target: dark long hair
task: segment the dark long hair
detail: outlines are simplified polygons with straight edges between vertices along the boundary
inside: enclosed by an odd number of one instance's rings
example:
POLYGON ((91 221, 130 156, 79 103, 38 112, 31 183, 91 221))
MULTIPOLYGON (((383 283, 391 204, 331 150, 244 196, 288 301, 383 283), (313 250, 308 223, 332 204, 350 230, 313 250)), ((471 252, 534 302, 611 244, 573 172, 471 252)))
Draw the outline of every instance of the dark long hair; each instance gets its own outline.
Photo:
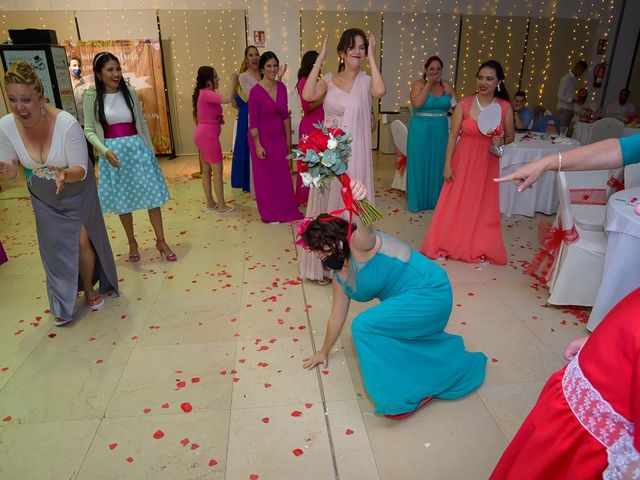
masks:
POLYGON ((200 90, 206 87, 207 82, 211 82, 214 86, 215 70, 210 66, 200 66, 197 72, 196 84, 192 95, 193 113, 193 117, 195 122, 197 123, 197 106, 200 90))
MULTIPOLYGON (((315 220, 311 221, 302 235, 302 239, 306 242, 310 250, 318 252, 323 252, 330 248, 338 260, 345 260, 349 258, 350 250, 347 235, 349 223, 341 218, 324 213, 317 216, 315 220)), ((352 233, 357 229, 356 225, 352 224, 352 233)))
MULTIPOLYGON (((108 125, 104 112, 104 95, 106 94, 103 82, 102 81, 99 76, 102 69, 107 62, 112 60, 116 62, 120 65, 119 59, 116 56, 109 52, 101 52, 96 54, 93 61, 93 68, 96 91, 96 97, 95 112, 101 124, 104 125, 108 125)), ((134 103, 126 83, 122 74, 120 80, 118 89, 122 92, 126 103, 131 113, 134 124, 135 122, 134 103)))
POLYGON ((301 65, 298 71, 297 75, 298 83, 303 77, 308 77, 319 55, 318 51, 312 50, 305 52, 301 60, 301 65))
POLYGON ((426 81, 427 75, 426 71, 430 64, 434 62, 434 61, 438 61, 443 69, 444 67, 443 63, 440 57, 435 55, 428 58, 424 65, 424 69, 422 77, 424 81, 426 81))
MULTIPOLYGON (((363 39, 365 47, 365 54, 368 54, 368 50, 369 44, 367 36, 363 30, 358 28, 352 28, 344 31, 342 34, 337 47, 337 54, 345 53, 346 55, 347 50, 355 47, 356 37, 360 36, 363 39)), ((338 68, 338 72, 343 71, 345 67, 343 62, 340 62, 338 68)))
POLYGON ((502 65, 498 61, 494 60, 489 60, 482 63, 478 69, 476 76, 478 76, 480 71, 484 68, 490 68, 494 70, 499 81, 496 87, 494 92, 494 96, 508 101, 510 100, 508 92, 505 84, 504 83, 505 76, 504 71, 502 65))
POLYGON ((259 65, 260 77, 263 78, 263 74, 262 69, 263 71, 265 64, 270 60, 274 58, 279 66, 279 60, 275 53, 271 51, 266 51, 260 56, 259 65))

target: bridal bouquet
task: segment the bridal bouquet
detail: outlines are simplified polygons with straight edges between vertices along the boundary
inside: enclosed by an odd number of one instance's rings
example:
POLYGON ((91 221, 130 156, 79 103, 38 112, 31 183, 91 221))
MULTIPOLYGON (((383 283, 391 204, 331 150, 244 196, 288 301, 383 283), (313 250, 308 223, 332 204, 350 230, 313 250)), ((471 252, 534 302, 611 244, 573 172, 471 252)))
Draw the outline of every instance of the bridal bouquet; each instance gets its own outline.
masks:
POLYGON ((335 176, 342 185, 341 194, 347 210, 360 216, 364 224, 370 224, 382 218, 382 213, 377 209, 366 199, 358 201, 353 200, 350 188, 350 179, 347 173, 348 161, 351 155, 351 149, 350 145, 352 138, 350 134, 337 127, 326 127, 319 123, 314 125, 315 129, 308 135, 303 135, 297 148, 293 149, 288 158, 296 161, 304 185, 324 189, 335 176))

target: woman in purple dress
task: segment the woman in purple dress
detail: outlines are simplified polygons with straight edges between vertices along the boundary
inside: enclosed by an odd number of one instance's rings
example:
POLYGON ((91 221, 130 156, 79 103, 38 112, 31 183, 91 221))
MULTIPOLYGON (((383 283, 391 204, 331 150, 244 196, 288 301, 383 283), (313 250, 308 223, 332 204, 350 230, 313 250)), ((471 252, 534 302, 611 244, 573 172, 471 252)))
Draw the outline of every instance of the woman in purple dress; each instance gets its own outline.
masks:
POLYGON ((303 218, 302 213, 298 210, 287 158, 291 142, 291 123, 288 109, 287 90, 284 84, 276 79, 279 68, 279 61, 275 53, 268 51, 260 56, 259 67, 262 77, 261 81, 251 89, 249 96, 249 142, 257 206, 263 223, 287 222, 303 218))

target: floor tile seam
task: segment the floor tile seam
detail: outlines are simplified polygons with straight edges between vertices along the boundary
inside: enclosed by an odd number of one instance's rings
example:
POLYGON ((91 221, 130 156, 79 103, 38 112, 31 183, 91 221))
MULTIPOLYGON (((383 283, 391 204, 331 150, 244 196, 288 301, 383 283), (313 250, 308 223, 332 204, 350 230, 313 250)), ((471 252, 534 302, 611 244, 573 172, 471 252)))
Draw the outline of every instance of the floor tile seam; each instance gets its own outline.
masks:
POLYGON ((102 424, 104 418, 100 418, 97 423, 95 431, 93 433, 91 440, 88 444, 87 448, 77 469, 75 473, 69 480, 73 480, 77 479, 79 475, 82 470, 82 468, 86 461, 89 453, 95 441, 99 430, 102 424))
MULTIPOLYGON (((334 479, 339 480, 340 479, 335 448, 329 417, 327 414, 327 401, 322 382, 320 366, 314 367, 318 384, 323 412, 322 411, 331 455, 331 460, 334 472, 334 479)), ((312 347, 312 352, 314 355, 317 351, 317 348, 313 332, 313 327, 310 316, 308 311, 305 311, 305 314, 309 339, 312 347)), ((304 305, 307 305, 307 298, 304 280, 302 278, 300 287, 304 305)), ((291 228, 293 239, 293 245, 298 255, 298 246, 295 242, 296 237, 296 233, 293 229, 293 224, 291 228)))
POLYGON ((505 445, 509 443, 509 439, 506 434, 500 426, 499 422, 497 420, 493 414, 491 410, 482 397, 478 391, 475 391, 474 394, 479 400, 487 412, 497 428, 503 436, 505 440, 505 445))
MULTIPOLYGON (((563 355, 558 353, 548 345, 547 341, 542 336, 528 325, 535 320, 526 320, 528 321, 523 320, 522 322, 526 328, 530 330, 539 341, 546 347, 550 350, 553 355, 563 362, 567 362, 563 355)), ((589 332, 585 331, 582 335, 576 331, 576 335, 574 339, 580 338, 582 336, 588 336, 589 332)), ((584 324, 585 330, 586 330, 586 324, 584 324)), ((544 320, 550 320, 545 318, 544 320)))

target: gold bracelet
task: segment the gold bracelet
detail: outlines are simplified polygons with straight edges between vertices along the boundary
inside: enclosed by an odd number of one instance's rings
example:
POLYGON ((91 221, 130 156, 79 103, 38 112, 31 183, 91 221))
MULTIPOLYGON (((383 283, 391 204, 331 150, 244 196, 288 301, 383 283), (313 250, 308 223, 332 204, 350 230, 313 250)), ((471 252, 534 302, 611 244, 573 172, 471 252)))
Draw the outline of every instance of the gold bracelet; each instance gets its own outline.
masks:
POLYGON ((314 63, 313 65, 314 67, 318 67, 320 70, 322 67, 322 66, 318 64, 314 63))
POLYGON ((558 172, 560 172, 562 168, 562 154, 559 152, 557 153, 558 157, 558 172))

